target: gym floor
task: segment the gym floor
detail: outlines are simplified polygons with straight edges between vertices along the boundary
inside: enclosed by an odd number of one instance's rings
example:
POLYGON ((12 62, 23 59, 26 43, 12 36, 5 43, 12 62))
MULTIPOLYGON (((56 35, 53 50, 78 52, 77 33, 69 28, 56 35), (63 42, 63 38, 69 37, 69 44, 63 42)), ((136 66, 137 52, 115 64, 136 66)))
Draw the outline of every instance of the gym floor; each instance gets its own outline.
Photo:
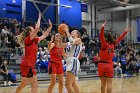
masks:
MULTIPOLYGON (((114 78, 113 83, 113 93, 140 93, 140 76, 128 76, 130 77, 126 76, 128 77, 122 77, 124 78, 118 77, 120 78, 114 78)), ((93 79, 89 78, 91 79, 87 79, 79 80, 78 82, 80 90, 80 93, 100 93, 100 82, 99 78, 91 78, 93 79)), ((10 86, 6 86, 6 87, 2 85, 0 87, 0 93, 15 93, 16 88, 18 85, 19 84, 14 84, 10 86)), ((41 81, 37 82, 39 83, 38 93, 47 93, 47 89, 48 89, 49 82, 45 81, 41 81)), ((23 91, 22 93, 31 93, 29 92, 30 90, 30 86, 26 86, 23 91)), ((54 90, 54 92, 52 93, 58 93, 58 83, 56 83, 54 90)), ((64 92, 62 93, 67 93, 66 89, 64 86, 64 92)))

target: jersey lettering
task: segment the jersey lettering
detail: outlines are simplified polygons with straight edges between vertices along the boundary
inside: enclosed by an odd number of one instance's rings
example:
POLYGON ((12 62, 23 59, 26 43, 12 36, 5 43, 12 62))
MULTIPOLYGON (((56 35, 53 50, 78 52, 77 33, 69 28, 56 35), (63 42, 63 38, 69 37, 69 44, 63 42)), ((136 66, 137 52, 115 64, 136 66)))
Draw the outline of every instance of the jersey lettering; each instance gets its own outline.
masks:
POLYGON ((61 52, 61 50, 59 48, 57 51, 59 59, 60 58, 62 57, 61 52))

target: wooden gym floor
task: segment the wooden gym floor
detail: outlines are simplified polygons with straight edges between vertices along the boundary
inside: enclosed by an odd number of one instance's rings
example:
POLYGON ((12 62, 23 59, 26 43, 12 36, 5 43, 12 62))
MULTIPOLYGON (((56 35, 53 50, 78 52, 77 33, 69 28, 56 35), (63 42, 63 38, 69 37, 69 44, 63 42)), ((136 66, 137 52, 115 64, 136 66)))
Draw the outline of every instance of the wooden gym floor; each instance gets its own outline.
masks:
MULTIPOLYGON (((114 78, 113 83, 113 93, 140 93, 140 76, 137 76, 133 77, 128 77, 118 78, 114 78)), ((100 83, 99 78, 92 78, 94 79, 89 79, 79 80, 78 82, 80 90, 80 93, 100 93, 100 83)), ((0 93, 15 93, 15 90, 18 84, 14 84, 11 86, 4 87, 3 84, 0 87, 0 93)), ((40 81, 38 82, 39 84, 38 93, 47 93, 48 85, 49 83, 46 81, 40 81)), ((30 87, 29 84, 27 87, 26 85, 26 89, 25 87, 22 93, 30 93, 29 90, 30 92, 30 87)), ((54 92, 52 93, 58 93, 58 84, 56 83, 54 90, 54 92)), ((65 86, 64 88, 64 92, 62 93, 67 93, 66 90, 65 86)))

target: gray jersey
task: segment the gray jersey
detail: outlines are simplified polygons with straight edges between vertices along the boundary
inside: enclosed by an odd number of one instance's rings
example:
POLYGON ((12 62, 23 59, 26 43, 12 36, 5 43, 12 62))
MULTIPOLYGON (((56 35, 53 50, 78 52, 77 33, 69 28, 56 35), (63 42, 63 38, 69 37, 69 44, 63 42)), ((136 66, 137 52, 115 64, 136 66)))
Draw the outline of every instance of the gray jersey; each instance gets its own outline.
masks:
POLYGON ((66 52, 69 58, 70 57, 77 57, 77 59, 82 49, 82 44, 78 45, 72 45, 69 41, 66 49, 66 52))

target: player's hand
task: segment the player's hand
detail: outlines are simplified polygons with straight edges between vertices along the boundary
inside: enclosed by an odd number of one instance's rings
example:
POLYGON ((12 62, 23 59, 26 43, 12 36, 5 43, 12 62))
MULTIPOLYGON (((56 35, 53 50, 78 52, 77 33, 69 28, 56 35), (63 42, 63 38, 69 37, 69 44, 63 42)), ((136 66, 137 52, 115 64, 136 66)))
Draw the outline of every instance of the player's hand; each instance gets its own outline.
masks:
POLYGON ((50 19, 49 20, 49 28, 52 29, 52 23, 50 19))
POLYGON ((55 41, 54 40, 54 34, 51 38, 51 42, 55 41))
POLYGON ((106 19, 105 21, 102 25, 103 28, 106 24, 106 19))
POLYGON ((39 12, 38 20, 41 20, 41 13, 39 12))
POLYGON ((69 32, 69 28, 68 27, 63 29, 65 32, 69 32))
POLYGON ((131 28, 129 27, 127 28, 125 28, 125 30, 127 33, 131 31, 131 28))

